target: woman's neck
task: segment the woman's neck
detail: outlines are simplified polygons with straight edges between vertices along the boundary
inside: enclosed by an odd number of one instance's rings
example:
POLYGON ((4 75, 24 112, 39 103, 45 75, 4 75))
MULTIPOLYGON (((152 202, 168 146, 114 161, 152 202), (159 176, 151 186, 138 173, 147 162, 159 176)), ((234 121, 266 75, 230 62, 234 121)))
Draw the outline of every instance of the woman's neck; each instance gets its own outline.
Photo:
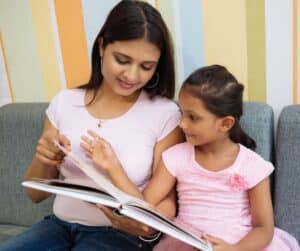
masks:
POLYGON ((87 105, 93 99, 92 103, 87 106, 88 111, 95 117, 101 119, 110 119, 115 118, 124 114, 134 105, 137 100, 139 96, 141 91, 138 91, 133 94, 129 96, 123 96, 116 94, 113 90, 103 85, 97 90, 96 94, 93 100, 94 94, 94 90, 91 90, 86 93, 85 102, 87 105), (104 107, 106 109, 100 109, 104 107))

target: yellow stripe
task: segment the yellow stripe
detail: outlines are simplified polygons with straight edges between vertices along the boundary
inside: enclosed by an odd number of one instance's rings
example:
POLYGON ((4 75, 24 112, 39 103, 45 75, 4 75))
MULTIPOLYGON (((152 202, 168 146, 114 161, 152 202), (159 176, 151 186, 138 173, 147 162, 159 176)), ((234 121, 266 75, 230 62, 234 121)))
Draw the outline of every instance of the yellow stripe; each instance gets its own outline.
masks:
POLYGON ((298 102, 298 85, 297 87, 298 81, 298 15, 298 2, 297 0, 293 0, 293 104, 297 104, 298 102))
POLYGON ((264 1, 260 0, 253 0, 249 1, 246 1, 247 25, 247 40, 248 70, 248 93, 250 101, 255 101, 266 102, 266 65, 265 36, 265 11, 264 7, 265 5, 264 1))
POLYGON ((15 99, 12 86, 11 83, 10 74, 9 76, 8 66, 6 58, 4 46, 1 33, 0 31, 0 48, 2 52, 4 63, 6 73, 8 82, 8 85, 9 89, 12 102, 15 102, 15 99))
POLYGON ((70 88, 72 88, 87 82, 89 78, 90 71, 88 59, 88 51, 85 36, 81 0, 55 0, 55 7, 57 19, 59 35, 60 40, 65 73, 67 85, 70 88))
POLYGON ((246 33, 245 0, 202 0, 203 8, 204 39, 205 64, 221 64, 225 66, 236 76, 238 80, 244 84, 245 88, 244 99, 248 100, 248 94, 247 81, 248 77, 247 70, 247 48, 246 33))
POLYGON ((47 101, 51 100, 54 95, 60 90, 60 82, 59 71, 57 62, 55 46, 52 27, 51 20, 50 12, 48 4, 48 0, 30 0, 32 10, 33 22, 35 27, 37 42, 41 65, 41 68, 43 76, 47 101))

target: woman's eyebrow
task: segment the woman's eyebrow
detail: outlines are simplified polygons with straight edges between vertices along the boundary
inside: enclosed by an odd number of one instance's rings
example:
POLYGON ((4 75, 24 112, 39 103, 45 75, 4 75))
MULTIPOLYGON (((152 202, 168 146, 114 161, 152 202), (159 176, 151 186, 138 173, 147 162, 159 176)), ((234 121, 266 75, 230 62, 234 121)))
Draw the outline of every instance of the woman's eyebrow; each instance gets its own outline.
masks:
MULTIPOLYGON (((124 57, 129 60, 130 60, 134 59, 129 56, 120 52, 114 52, 112 53, 116 55, 119 56, 117 55, 124 57)), ((151 64, 149 63, 153 64, 157 64, 158 62, 159 61, 151 60, 146 60, 141 63, 151 64)))

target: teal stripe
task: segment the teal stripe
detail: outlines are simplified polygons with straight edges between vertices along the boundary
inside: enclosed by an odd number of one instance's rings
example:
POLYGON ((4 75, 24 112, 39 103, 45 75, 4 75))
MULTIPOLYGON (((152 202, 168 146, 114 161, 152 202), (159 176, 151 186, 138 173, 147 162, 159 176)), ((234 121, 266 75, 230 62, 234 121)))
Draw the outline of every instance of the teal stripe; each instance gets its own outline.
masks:
POLYGON ((35 102, 46 100, 41 67, 39 59, 38 48, 36 41, 35 32, 33 24, 32 15, 29 2, 24 0, 21 1, 17 0, 0 0, 0 27, 4 44, 12 87, 13 89, 16 102, 35 102))
POLYGON ((84 23, 85 30, 88 49, 89 57, 91 57, 91 54, 93 43, 100 29, 104 23, 109 12, 119 1, 119 0, 102 1, 98 1, 82 0, 82 4, 84 23))
POLYGON ((204 65, 204 42, 203 33, 204 35, 203 27, 202 4, 202 0, 190 0, 188 1, 180 1, 181 23, 181 29, 183 52, 184 79, 193 71, 198 68, 204 65))

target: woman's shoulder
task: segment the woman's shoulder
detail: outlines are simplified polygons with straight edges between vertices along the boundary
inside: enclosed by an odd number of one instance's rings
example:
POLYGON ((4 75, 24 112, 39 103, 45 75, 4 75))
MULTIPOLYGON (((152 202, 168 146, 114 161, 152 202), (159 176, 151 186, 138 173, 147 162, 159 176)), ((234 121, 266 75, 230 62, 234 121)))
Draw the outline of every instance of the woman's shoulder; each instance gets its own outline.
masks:
POLYGON ((165 97, 160 96, 156 96, 152 98, 151 99, 145 91, 144 90, 141 94, 141 103, 148 107, 147 108, 155 110, 159 109, 161 111, 178 111, 179 109, 178 105, 172 100, 165 97))
POLYGON ((59 100, 61 104, 62 103, 65 103, 78 105, 82 105, 82 103, 84 96, 85 90, 76 88, 72 89, 63 89, 58 92, 53 99, 54 100, 59 100))

